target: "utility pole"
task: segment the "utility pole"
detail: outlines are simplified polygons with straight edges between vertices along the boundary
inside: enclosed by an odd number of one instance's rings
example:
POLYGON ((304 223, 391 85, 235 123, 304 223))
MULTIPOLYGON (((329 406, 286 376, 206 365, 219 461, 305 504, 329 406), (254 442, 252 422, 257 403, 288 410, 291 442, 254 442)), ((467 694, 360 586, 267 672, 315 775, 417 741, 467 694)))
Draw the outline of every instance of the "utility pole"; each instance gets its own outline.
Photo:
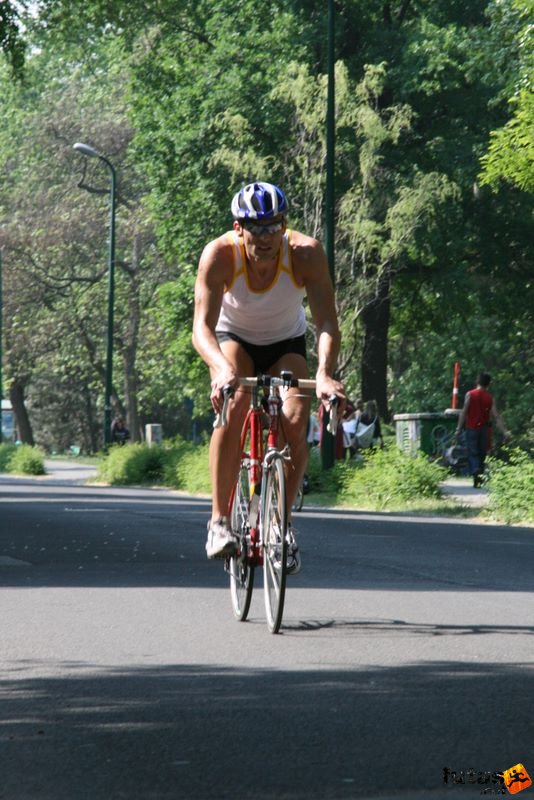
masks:
POLYGON ((3 440, 3 419, 2 404, 3 394, 2 369, 3 351, 2 347, 3 337, 3 289, 2 278, 3 280, 2 254, 0 249, 0 445, 3 440))
POLYGON ((108 292, 107 315, 106 365, 104 409, 104 419, 103 432, 104 446, 105 450, 111 441, 111 406, 113 359, 114 312, 115 256, 116 183, 116 172, 113 165, 108 158, 87 144, 77 142, 72 146, 75 150, 85 156, 97 158, 106 166, 110 177, 110 214, 108 260, 108 292))
MULTIPOLYGON (((328 76, 327 90, 326 173, 325 224, 325 248, 332 282, 335 288, 335 185, 334 181, 335 165, 335 51, 334 45, 335 25, 335 15, 334 0, 328 0, 327 72, 328 76)), ((335 438, 328 434, 326 430, 328 415, 324 413, 321 443, 321 453, 322 465, 325 470, 333 467, 335 459, 335 438)))

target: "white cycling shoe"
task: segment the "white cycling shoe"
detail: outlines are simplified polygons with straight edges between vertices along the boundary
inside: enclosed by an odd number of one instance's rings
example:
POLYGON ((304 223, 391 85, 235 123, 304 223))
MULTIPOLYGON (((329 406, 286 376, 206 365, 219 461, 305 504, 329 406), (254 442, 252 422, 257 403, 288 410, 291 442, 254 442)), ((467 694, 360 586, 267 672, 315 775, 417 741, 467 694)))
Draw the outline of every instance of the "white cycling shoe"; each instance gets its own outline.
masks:
POLYGON ((301 571, 302 566, 299 548, 296 541, 294 528, 290 527, 288 529, 288 543, 286 563, 286 570, 288 575, 296 575, 301 571))
POLYGON ((208 533, 206 545, 206 551, 208 559, 225 558, 231 557, 237 553, 238 547, 237 541, 230 528, 228 518, 222 517, 215 521, 208 522, 208 533))
MULTIPOLYGON (((301 571, 302 567, 301 559, 299 549, 296 542, 294 529, 289 526, 287 533, 288 542, 287 546, 286 565, 286 575, 296 575, 301 571)), ((274 567, 280 569, 280 556, 279 553, 275 558, 274 567)))

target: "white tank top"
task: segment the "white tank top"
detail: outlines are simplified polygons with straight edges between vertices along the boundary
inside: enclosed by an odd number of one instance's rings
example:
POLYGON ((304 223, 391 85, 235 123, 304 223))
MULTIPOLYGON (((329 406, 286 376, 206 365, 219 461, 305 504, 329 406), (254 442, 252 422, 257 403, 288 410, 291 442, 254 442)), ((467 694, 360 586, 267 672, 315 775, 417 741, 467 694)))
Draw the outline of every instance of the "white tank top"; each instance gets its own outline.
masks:
POLYGON ((290 244, 291 231, 287 230, 282 240, 276 273, 271 284, 265 290, 253 290, 249 284, 246 259, 243 241, 234 230, 227 233, 233 247, 233 277, 231 283, 225 289, 216 330, 220 332, 231 332, 250 344, 266 345, 303 335, 306 329, 306 323, 303 301, 305 290, 296 283, 293 272, 290 244))

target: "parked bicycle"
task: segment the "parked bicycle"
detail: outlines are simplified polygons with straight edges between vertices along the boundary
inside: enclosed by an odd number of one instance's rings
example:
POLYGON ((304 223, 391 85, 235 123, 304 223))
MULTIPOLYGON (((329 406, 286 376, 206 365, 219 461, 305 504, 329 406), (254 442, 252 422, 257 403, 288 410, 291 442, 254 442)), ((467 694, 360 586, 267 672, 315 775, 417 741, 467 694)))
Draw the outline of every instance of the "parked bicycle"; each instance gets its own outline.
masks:
POLYGON ((451 432, 444 425, 436 425, 432 430, 431 437, 433 453, 439 460, 442 465, 447 467, 455 472, 460 474, 466 470, 467 466, 467 450, 465 442, 465 435, 463 432, 459 435, 451 432))
MULTIPOLYGON (((315 389, 315 380, 293 378, 292 372, 281 372, 280 377, 263 375, 253 378, 239 378, 240 387, 251 389, 251 402, 241 433, 241 459, 239 475, 231 496, 228 513, 233 531, 238 541, 238 548, 235 555, 225 560, 225 568, 229 575, 233 613, 239 621, 246 621, 249 612, 256 568, 263 567, 264 598, 268 629, 272 633, 278 633, 282 620, 285 598, 288 555, 296 545, 289 521, 284 465, 292 460, 287 443, 281 450, 278 445, 280 412, 283 402, 280 389, 298 388, 308 392, 315 389), (263 423, 266 412, 269 424, 265 436, 263 423), (263 391, 267 393, 267 412, 262 401, 263 391)), ((213 425, 226 425, 227 403, 234 392, 229 388, 224 391, 224 406, 213 425)), ((329 432, 335 433, 337 426, 337 399, 334 395, 330 400, 331 406, 329 432)))

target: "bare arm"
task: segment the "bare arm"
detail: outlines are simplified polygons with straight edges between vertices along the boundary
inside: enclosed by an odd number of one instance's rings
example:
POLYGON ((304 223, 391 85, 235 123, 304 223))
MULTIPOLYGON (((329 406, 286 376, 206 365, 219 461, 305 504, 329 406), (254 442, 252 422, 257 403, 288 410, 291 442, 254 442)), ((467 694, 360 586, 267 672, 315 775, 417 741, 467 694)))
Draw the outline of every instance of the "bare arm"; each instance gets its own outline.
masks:
POLYGON ((492 407, 490 412, 490 416, 505 438, 509 438, 509 432, 506 427, 503 420, 496 407, 495 401, 493 401, 492 407))
POLYGON ((207 245, 201 256, 195 287, 195 305, 192 340, 195 348, 210 369, 212 377, 212 390, 211 399, 215 410, 219 411, 220 394, 223 387, 228 384, 237 386, 237 377, 233 368, 224 355, 219 345, 215 332, 221 306, 225 283, 231 281, 231 264, 227 257, 227 250, 221 238, 207 245))
POLYGON ((466 418, 470 400, 470 393, 468 392, 465 398, 464 405, 459 416, 456 431, 456 433, 459 433, 463 427, 465 423, 466 418))

